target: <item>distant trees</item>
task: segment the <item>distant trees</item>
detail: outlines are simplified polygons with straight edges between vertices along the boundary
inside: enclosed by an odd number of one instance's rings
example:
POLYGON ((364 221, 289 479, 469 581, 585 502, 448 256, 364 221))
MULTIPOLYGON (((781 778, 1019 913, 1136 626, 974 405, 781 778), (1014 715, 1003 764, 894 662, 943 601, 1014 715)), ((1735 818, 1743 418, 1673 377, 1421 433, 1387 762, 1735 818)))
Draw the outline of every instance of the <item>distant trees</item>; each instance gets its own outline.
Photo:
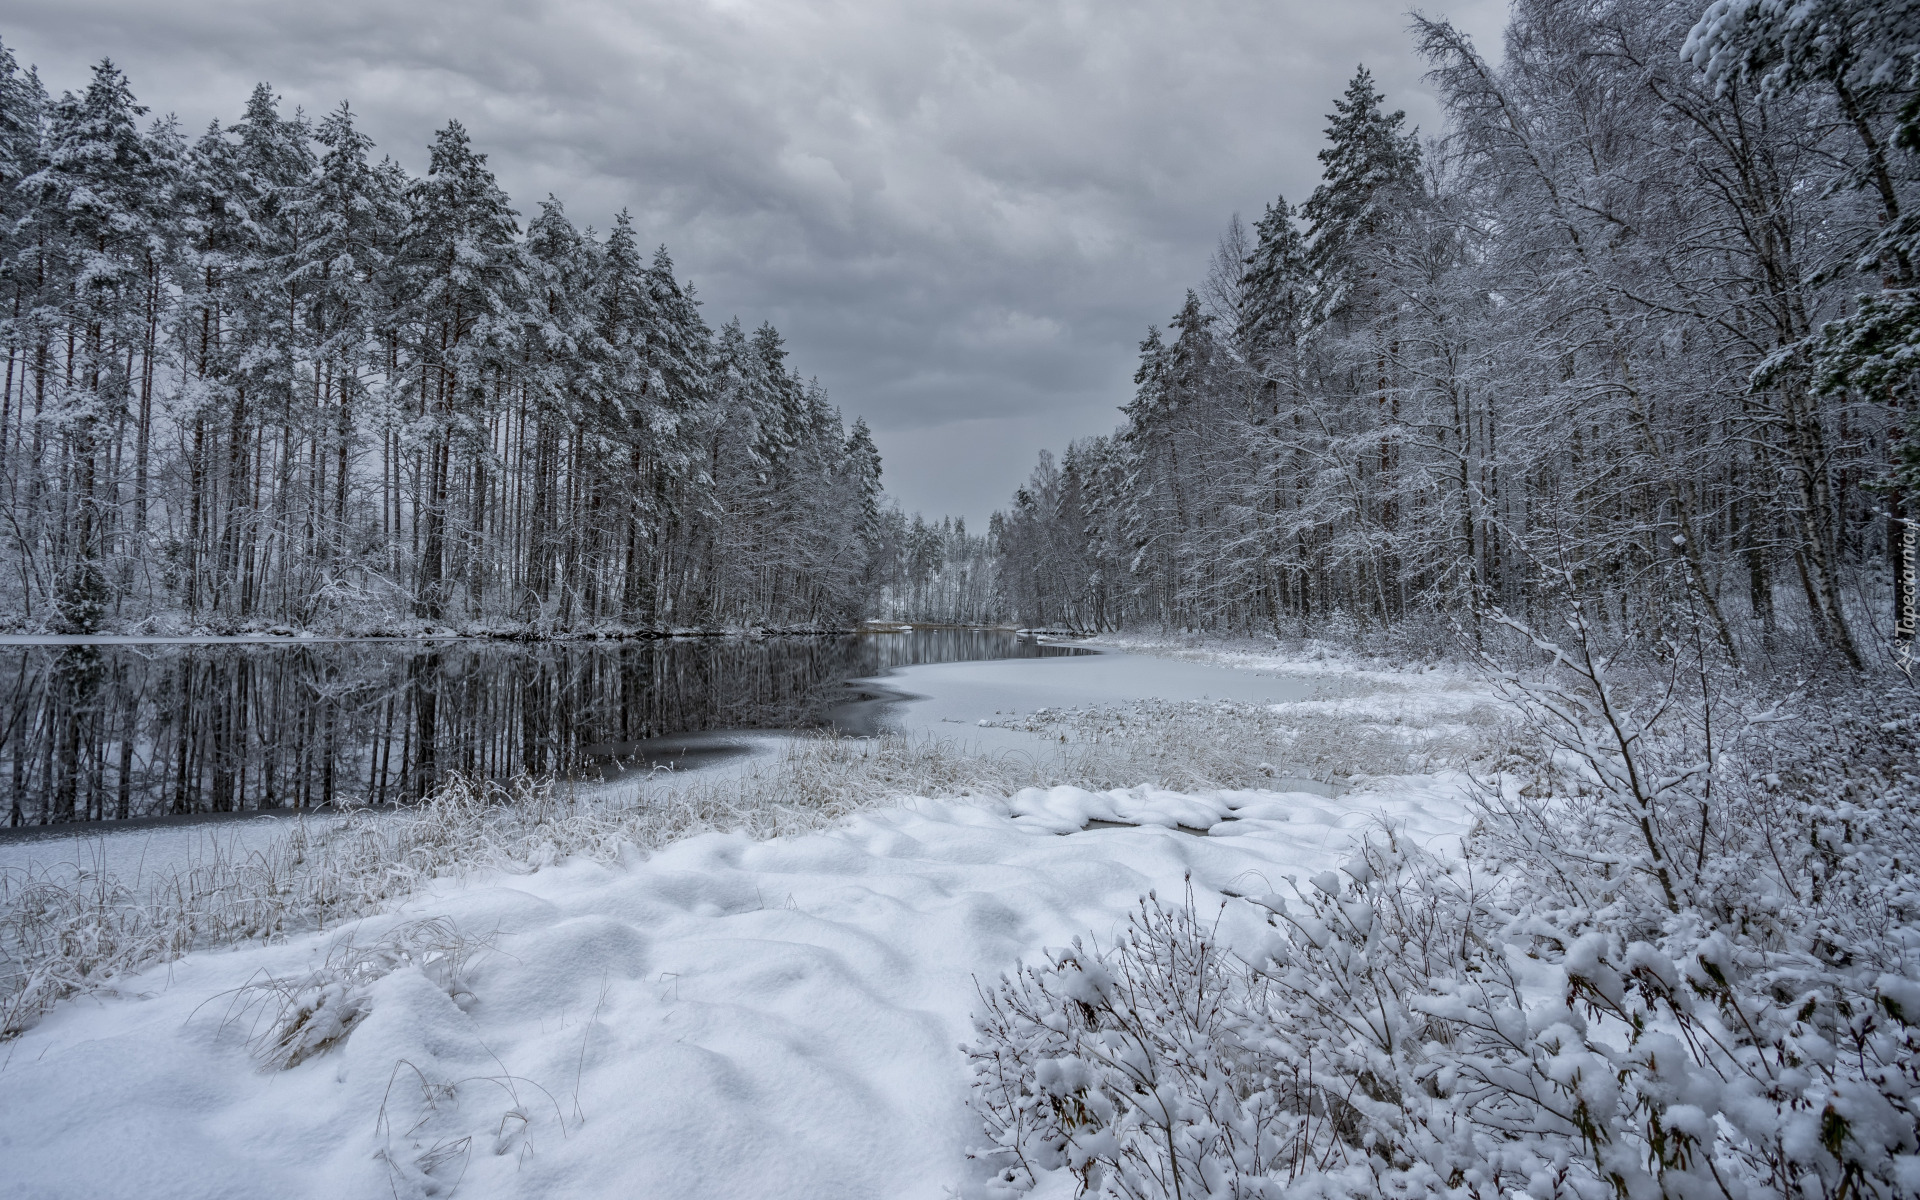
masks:
POLYGON ((258 86, 238 121, 189 137, 169 119, 147 122, 122 72, 102 61, 84 92, 54 98, 0 46, 0 558, 0 594, 16 628, 85 632, 176 623, 213 629, 281 624, 371 630, 414 621, 538 630, 680 626, 842 626, 864 615, 881 529, 879 456, 863 423, 848 430, 822 390, 790 368, 777 331, 709 328, 664 248, 649 256, 624 212, 605 236, 576 227, 550 196, 525 225, 457 121, 435 135, 425 176, 379 160, 346 103, 315 122, 258 86))
POLYGON ((1907 595, 1901 548, 1919 443, 1909 430, 1920 307, 1912 298, 1920 143, 1915 127, 1917 29, 1887 6, 1844 0, 1804 5, 1722 0, 1704 12, 1693 0, 1517 0, 1497 69, 1445 22, 1416 23, 1450 119, 1444 136, 1420 146, 1361 70, 1330 117, 1322 183, 1299 208, 1277 201, 1247 235, 1235 223, 1209 281, 1142 344, 1135 398, 1119 431, 1043 460, 1002 520, 1001 586, 1019 621, 1099 628, 1137 621, 1222 629, 1300 631, 1336 620, 1374 629, 1450 620, 1495 606, 1524 614, 1568 578, 1608 621, 1693 622, 1732 659, 1799 644, 1854 665, 1890 637, 1907 595))
POLYGON ((944 518, 933 524, 916 513, 910 519, 897 508, 888 507, 877 513, 877 534, 869 580, 873 615, 891 620, 960 625, 995 624, 1005 619, 1007 609, 1000 593, 996 561, 996 533, 969 534, 964 519, 944 518))

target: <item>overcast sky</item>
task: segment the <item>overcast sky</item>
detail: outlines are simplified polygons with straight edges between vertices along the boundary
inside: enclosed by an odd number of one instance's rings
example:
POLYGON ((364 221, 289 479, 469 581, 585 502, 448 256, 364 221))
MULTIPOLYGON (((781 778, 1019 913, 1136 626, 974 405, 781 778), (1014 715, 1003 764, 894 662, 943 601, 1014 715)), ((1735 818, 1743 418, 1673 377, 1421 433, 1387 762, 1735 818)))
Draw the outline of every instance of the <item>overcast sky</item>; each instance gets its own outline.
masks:
MULTIPOLYGON (((1158 3, 1060 3, 1044 0, 225 0, 7 0, 0 35, 56 91, 84 86, 88 65, 106 55, 123 66, 144 104, 178 114, 190 129, 237 117, 256 80, 316 114, 347 98, 380 148, 419 172, 432 130, 460 118, 524 214, 552 191, 577 222, 606 228, 615 210, 629 206, 644 239, 666 243, 716 325, 736 313, 749 327, 769 319, 786 335, 794 366, 819 378, 848 416, 864 415, 877 433, 889 491, 907 508, 983 521, 1027 474, 1036 450, 1114 427, 1146 326, 1166 321, 1199 278, 1231 213, 1252 221, 1277 193, 1297 202, 1314 186, 1324 113, 1361 61, 1413 122, 1434 131, 1439 121, 1405 31, 1407 0, 1176 0, 1158 3)), ((1496 49, 1502 0, 1437 0, 1427 4, 1496 49)))

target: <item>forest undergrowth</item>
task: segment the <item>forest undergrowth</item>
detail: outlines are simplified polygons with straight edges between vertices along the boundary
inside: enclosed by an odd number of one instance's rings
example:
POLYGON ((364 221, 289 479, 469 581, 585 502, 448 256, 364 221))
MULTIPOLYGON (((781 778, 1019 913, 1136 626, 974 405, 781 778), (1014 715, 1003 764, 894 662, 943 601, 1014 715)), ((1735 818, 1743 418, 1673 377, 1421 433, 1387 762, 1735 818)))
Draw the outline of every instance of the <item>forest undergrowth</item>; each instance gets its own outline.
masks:
POLYGON ((1514 1196, 1553 1198, 1909 1196, 1920 1193, 1920 800, 1915 784, 1915 689, 1899 675, 1762 677, 1721 667, 1703 642, 1609 640, 1576 604, 1553 637, 1493 612, 1488 618, 1533 651, 1482 664, 1515 721, 1506 752, 1478 764, 1477 822, 1460 855, 1436 853, 1379 826, 1340 869, 1290 881, 1285 895, 1227 895, 1217 911, 1194 898, 1145 896, 1131 926, 1110 946, 1080 941, 984 986, 971 1053, 985 1195, 1017 1195, 1062 1172, 1074 1189, 1111 1197, 1514 1196))

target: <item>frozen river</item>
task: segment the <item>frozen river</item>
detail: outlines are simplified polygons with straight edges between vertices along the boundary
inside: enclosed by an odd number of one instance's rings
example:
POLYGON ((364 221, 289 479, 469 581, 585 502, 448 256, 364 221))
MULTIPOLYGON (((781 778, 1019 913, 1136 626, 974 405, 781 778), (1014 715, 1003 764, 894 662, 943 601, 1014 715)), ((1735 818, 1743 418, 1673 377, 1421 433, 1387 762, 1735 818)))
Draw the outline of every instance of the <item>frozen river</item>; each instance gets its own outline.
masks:
POLYGON ((1036 734, 991 724, 997 718, 1024 715, 1038 710, 1121 704, 1136 700, 1226 700, 1262 703, 1284 703, 1310 698, 1315 686, 1310 677, 1273 671, 1238 670, 1205 663, 1103 650, 1095 654, 1016 660, 930 663, 906 666, 860 684, 880 697, 860 707, 869 711, 866 719, 883 728, 950 738, 983 750, 1034 750, 1042 745, 1036 734))

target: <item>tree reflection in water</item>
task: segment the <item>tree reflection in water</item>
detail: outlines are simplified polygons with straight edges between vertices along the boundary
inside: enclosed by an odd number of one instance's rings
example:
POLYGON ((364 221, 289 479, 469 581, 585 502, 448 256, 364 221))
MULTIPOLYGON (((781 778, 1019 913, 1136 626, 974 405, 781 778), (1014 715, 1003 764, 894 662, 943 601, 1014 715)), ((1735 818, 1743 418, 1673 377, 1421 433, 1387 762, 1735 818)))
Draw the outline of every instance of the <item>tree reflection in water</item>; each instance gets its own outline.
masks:
POLYGON ((1 786, 8 790, 8 825, 409 801, 449 770, 488 776, 592 773, 638 752, 648 739, 704 731, 819 727, 848 695, 844 681, 912 664, 1072 653, 998 631, 926 629, 839 637, 544 643, 354 641, 282 643, 170 643, 0 646, 1 786))

